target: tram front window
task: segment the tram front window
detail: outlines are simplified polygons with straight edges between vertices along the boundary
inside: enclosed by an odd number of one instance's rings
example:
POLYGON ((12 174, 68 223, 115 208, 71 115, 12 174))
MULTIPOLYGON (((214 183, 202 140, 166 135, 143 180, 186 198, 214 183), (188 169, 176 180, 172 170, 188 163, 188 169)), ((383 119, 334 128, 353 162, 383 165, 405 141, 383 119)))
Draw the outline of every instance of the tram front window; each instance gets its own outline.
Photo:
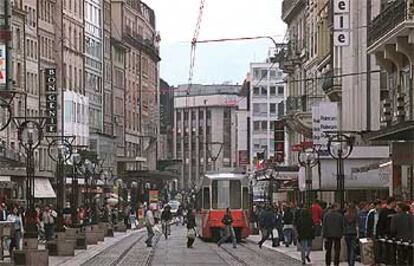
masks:
POLYGON ((212 185, 213 203, 212 205, 213 209, 224 209, 228 207, 232 209, 241 209, 241 182, 238 180, 230 180, 232 181, 226 180, 221 181, 213 180, 212 185))

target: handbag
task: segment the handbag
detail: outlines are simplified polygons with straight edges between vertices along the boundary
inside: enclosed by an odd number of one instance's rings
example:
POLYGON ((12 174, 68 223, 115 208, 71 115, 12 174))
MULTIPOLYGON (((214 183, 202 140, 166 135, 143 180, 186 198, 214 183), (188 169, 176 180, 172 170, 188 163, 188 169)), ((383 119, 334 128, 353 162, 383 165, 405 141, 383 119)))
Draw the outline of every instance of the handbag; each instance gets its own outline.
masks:
POLYGON ((188 229, 187 232, 187 238, 190 239, 194 239, 196 238, 196 234, 195 229, 191 228, 193 229, 188 229))

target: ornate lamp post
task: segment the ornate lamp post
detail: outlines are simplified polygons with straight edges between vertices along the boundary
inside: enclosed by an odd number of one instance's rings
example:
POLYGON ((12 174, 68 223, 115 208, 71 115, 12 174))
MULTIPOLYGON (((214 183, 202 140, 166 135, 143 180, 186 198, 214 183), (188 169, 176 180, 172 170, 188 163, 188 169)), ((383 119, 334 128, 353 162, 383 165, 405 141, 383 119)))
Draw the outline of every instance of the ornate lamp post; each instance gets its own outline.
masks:
POLYGON ((137 210, 138 204, 137 206, 138 200, 138 183, 136 181, 132 181, 131 184, 131 207, 134 212, 134 214, 137 210))
POLYGON ((344 164, 344 160, 348 158, 352 152, 353 146, 353 138, 350 137, 340 132, 335 133, 337 134, 329 136, 328 147, 328 151, 331 156, 337 161, 337 190, 339 193, 339 198, 342 210, 344 208, 345 200, 345 185, 344 164))
POLYGON ((35 149, 39 146, 43 137, 42 127, 41 125, 44 120, 43 118, 40 118, 41 123, 31 120, 25 120, 28 118, 16 118, 16 122, 18 125, 18 137, 21 146, 25 149, 26 153, 26 205, 25 219, 26 223, 25 238, 38 238, 37 229, 35 215, 36 217, 36 212, 34 204, 35 196, 35 173, 34 158, 33 154, 35 149), (18 123, 18 119, 25 121, 20 124, 18 123))
POLYGON ((7 128, 7 127, 10 123, 12 119, 12 111, 10 103, 1 98, 0 99, 0 131, 2 131, 7 128))
POLYGON ((53 136, 47 137, 50 141, 48 148, 48 155, 53 161, 57 163, 56 170, 57 197, 58 221, 56 231, 59 232, 64 232, 64 220, 63 216, 64 200, 65 187, 64 168, 65 163, 71 158, 72 152, 72 142, 75 138, 72 136, 53 136))
POLYGON ((305 193, 305 203, 307 207, 311 207, 312 197, 312 168, 316 166, 318 164, 319 160, 319 155, 315 148, 305 148, 299 152, 298 156, 298 160, 301 166, 305 167, 305 182, 306 186, 305 193))

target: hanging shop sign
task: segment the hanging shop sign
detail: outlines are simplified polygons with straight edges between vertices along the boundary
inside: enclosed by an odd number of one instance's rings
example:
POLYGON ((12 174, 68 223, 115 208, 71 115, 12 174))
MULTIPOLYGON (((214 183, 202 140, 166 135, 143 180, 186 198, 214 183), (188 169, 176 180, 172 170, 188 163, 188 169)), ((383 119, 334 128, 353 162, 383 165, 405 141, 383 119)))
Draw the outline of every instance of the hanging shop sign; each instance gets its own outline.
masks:
POLYGON ((46 89, 45 87, 46 101, 46 114, 47 118, 46 123, 46 133, 57 133, 58 121, 58 95, 56 77, 56 69, 51 68, 49 69, 45 69, 45 83, 46 89))

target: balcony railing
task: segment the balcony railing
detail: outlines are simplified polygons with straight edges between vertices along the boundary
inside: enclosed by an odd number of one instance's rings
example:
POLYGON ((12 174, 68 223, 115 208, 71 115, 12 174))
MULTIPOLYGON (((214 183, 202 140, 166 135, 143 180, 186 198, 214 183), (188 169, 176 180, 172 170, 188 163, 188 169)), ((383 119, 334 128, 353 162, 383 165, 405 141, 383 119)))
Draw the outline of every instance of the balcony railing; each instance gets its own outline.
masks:
POLYGON ((380 14, 370 23, 368 31, 368 44, 371 45, 380 38, 404 21, 408 19, 408 7, 407 0, 395 0, 386 6, 384 10, 382 10, 380 14))

